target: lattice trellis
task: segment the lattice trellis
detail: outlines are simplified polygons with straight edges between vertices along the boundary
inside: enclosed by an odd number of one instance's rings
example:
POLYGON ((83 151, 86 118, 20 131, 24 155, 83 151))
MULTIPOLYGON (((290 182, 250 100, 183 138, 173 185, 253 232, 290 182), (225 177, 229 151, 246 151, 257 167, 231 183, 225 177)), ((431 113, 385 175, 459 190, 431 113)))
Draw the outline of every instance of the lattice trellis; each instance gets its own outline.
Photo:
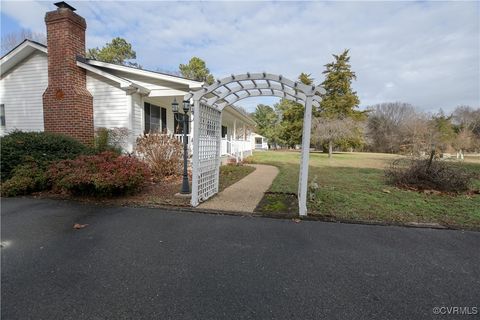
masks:
POLYGON ((308 175, 308 168, 312 107, 319 107, 321 96, 325 91, 319 86, 311 86, 289 80, 280 75, 263 73, 232 75, 197 91, 185 95, 184 100, 193 100, 194 106, 193 168, 192 189, 192 206, 196 206, 218 192, 220 157, 221 129, 221 112, 225 107, 245 98, 263 96, 275 96, 301 103, 305 106, 302 148, 302 158, 300 167, 299 188, 298 194, 299 200, 299 215, 306 215, 307 211, 306 201, 307 197, 308 175))
POLYGON ((199 202, 203 201, 207 199, 218 192, 218 186, 220 159, 221 129, 221 112, 214 108, 203 103, 199 103, 198 108, 195 112, 194 116, 197 120, 194 124, 195 143, 194 148, 194 168, 193 172, 194 176, 192 182, 199 202), (195 167, 195 160, 197 164, 195 167))

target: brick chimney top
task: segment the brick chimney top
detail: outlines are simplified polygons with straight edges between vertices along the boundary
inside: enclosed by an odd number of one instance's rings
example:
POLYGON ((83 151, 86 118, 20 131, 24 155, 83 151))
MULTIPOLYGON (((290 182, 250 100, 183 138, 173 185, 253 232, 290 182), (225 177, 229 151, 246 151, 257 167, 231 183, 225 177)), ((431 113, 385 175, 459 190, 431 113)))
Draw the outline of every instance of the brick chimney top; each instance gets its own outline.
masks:
POLYGON ((76 11, 76 9, 75 8, 71 6, 67 3, 63 1, 59 2, 53 4, 58 7, 60 9, 68 9, 72 11, 76 11))

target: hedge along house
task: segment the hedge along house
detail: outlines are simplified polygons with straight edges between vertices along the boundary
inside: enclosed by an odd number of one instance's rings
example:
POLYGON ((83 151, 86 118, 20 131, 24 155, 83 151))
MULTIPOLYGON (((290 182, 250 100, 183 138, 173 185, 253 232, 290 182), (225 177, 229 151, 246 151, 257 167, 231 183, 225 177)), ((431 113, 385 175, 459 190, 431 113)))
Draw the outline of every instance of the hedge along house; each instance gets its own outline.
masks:
MULTIPOLYGON (((177 122, 170 106, 174 99, 181 102, 185 94, 202 87, 203 83, 172 75, 98 61, 85 58, 85 36, 86 24, 85 19, 75 13, 75 9, 64 2, 56 3, 57 9, 46 13, 45 19, 47 31, 47 46, 27 39, 0 59, 0 103, 1 121, 0 134, 3 135, 13 130, 57 132, 71 136, 86 144, 93 144, 95 128, 128 128, 129 134, 125 147, 126 151, 132 151, 137 137, 145 133, 158 131, 174 135, 181 141, 182 124, 177 122)), ((222 113, 222 155, 241 156, 251 153, 254 123, 251 118, 233 106, 228 106, 222 113)), ((187 128, 191 141, 193 128, 187 128)))

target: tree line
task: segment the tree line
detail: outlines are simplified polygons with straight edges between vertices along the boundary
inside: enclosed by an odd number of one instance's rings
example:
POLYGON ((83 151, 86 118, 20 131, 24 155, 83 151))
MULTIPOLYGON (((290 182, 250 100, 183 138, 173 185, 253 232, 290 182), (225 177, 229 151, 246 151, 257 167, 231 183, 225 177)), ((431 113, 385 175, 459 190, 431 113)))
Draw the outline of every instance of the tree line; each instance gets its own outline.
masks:
MULTIPOLYGON (((363 111, 359 110, 360 101, 357 94, 352 88, 352 82, 357 79, 355 72, 351 70, 349 51, 345 49, 340 55, 333 55, 333 61, 325 65, 325 80, 321 83, 326 91, 318 109, 313 111, 313 120, 311 146, 329 153, 330 158, 334 150, 351 151, 364 151, 419 154, 430 151, 433 146, 440 152, 456 152, 462 158, 465 151, 480 151, 480 109, 467 106, 459 106, 449 115, 440 110, 437 114, 429 114, 419 111, 411 104, 400 102, 386 102, 371 106, 363 111)), ((256 132, 266 137, 271 148, 294 148, 301 144, 303 126, 304 106, 282 98, 278 103, 272 106, 260 104, 251 115, 256 123, 256 132)), ((135 60, 137 55, 131 44, 122 38, 117 37, 103 47, 87 49, 87 58, 134 67, 142 68, 135 60)), ((188 63, 179 65, 179 70, 171 73, 212 85, 215 80, 204 60, 194 56, 188 63)), ((23 31, 2 35, 2 52, 10 50, 26 38, 45 43, 47 38, 42 34, 23 31)), ((298 80, 307 85, 314 85, 314 80, 309 73, 300 73, 298 80)))
MULTIPOLYGON (((357 93, 351 89, 352 80, 356 80, 356 75, 351 69, 349 51, 345 50, 339 55, 333 55, 334 61, 325 65, 325 80, 321 83, 326 92, 322 97, 319 110, 314 110, 311 147, 328 152, 331 158, 334 149, 344 151, 364 151, 412 154, 416 155, 430 152, 432 148, 441 153, 449 153, 456 152, 458 157, 463 157, 463 152, 480 150, 480 109, 475 109, 469 106, 459 106, 452 113, 447 115, 441 110, 435 114, 429 114, 419 111, 411 104, 400 102, 387 102, 367 107, 364 111, 357 110, 360 103, 357 93)), ((260 104, 252 114, 257 124, 257 132, 268 139, 270 148, 294 148, 301 144, 303 124, 303 105, 283 99, 278 103, 272 106, 260 104)), ((306 84, 314 84, 309 74, 303 73, 297 79, 306 84)))

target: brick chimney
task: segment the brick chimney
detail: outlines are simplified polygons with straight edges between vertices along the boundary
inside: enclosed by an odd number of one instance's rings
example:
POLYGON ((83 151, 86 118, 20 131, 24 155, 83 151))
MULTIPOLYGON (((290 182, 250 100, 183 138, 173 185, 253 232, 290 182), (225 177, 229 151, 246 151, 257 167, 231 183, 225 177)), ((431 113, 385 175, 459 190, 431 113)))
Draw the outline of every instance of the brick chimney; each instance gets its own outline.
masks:
POLYGON ((47 31, 48 61, 48 86, 43 95, 44 127, 47 132, 61 133, 72 137, 87 145, 92 145, 94 140, 93 107, 93 98, 86 87, 86 71, 76 65, 77 56, 85 57, 85 36, 86 24, 85 19, 75 13, 75 9, 63 1, 54 4, 58 7, 55 11, 47 12, 45 16, 47 31))

